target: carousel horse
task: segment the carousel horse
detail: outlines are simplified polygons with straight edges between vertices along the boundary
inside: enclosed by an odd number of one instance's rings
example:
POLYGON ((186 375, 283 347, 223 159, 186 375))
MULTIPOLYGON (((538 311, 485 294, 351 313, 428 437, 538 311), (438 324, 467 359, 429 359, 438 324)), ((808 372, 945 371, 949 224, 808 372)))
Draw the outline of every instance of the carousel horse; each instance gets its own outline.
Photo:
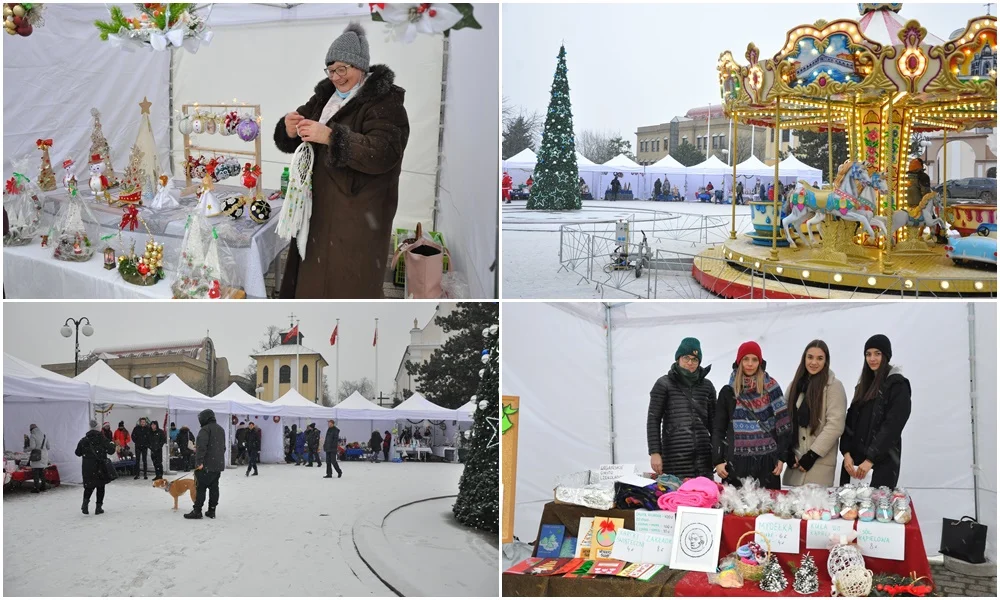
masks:
POLYGON ((940 227, 943 232, 948 232, 949 224, 939 216, 943 211, 943 202, 940 195, 933 191, 923 196, 919 204, 909 209, 898 209, 892 214, 891 231, 891 238, 901 228, 905 226, 916 227, 920 232, 925 227, 929 227, 933 230, 934 226, 940 227))
MULTIPOLYGON (((787 215, 782 219, 781 224, 785 232, 786 239, 791 246, 792 242, 791 236, 791 229, 798 230, 802 221, 815 216, 815 211, 805 206, 803 193, 807 182, 799 180, 796 188, 784 198, 781 211, 787 215)), ((838 172, 833 182, 833 188, 835 189, 841 186, 845 176, 851 165, 849 161, 844 163, 838 168, 838 172)), ((809 244, 811 247, 811 235, 809 244)))
POLYGON ((838 174, 841 185, 830 190, 823 190, 815 188, 804 181, 800 180, 789 201, 790 215, 793 219, 784 219, 786 238, 791 242, 788 224, 800 222, 808 212, 815 215, 806 222, 810 247, 813 243, 811 226, 819 226, 828 214, 849 221, 860 223, 870 237, 875 238, 869 215, 874 215, 876 205, 873 198, 868 194, 862 195, 866 187, 872 187, 872 178, 862 162, 842 165, 843 178, 838 174))

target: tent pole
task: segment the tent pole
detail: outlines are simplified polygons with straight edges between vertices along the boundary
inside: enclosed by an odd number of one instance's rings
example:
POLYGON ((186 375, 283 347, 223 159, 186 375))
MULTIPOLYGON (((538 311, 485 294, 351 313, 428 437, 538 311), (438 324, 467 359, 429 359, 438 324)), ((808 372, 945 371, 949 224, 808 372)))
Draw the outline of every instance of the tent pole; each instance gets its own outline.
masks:
POLYGON ((610 420, 610 437, 611 463, 616 464, 616 434, 615 429, 614 406, 613 379, 612 346, 611 331, 611 308, 610 303, 605 303, 605 319, 606 341, 607 360, 608 368, 607 372, 608 376, 608 392, 610 420))
POLYGON ((978 476, 980 469, 977 458, 978 433, 977 420, 977 405, 978 395, 976 377, 976 331, 975 304, 970 301, 967 305, 968 314, 967 318, 969 334, 969 362, 971 417, 972 449, 973 455, 973 470, 975 518, 978 522, 980 517, 979 496, 979 480, 978 476))
POLYGON ((443 158, 443 145, 444 141, 447 88, 448 79, 447 77, 449 58, 450 41, 448 37, 443 37, 442 59, 442 75, 439 131, 437 160, 435 178, 434 203, 432 217, 432 227, 431 231, 437 231, 437 220, 440 207, 440 192, 441 174, 443 158))

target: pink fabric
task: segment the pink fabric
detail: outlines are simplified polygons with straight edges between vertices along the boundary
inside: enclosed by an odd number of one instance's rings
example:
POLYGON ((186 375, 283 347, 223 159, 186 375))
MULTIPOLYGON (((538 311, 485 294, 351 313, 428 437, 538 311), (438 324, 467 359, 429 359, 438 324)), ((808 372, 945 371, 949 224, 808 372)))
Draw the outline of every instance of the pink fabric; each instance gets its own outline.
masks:
POLYGON ((676 512, 677 508, 681 506, 710 508, 714 506, 718 500, 720 492, 720 486, 714 481, 704 477, 697 477, 684 482, 677 490, 660 496, 657 503, 661 510, 676 512))

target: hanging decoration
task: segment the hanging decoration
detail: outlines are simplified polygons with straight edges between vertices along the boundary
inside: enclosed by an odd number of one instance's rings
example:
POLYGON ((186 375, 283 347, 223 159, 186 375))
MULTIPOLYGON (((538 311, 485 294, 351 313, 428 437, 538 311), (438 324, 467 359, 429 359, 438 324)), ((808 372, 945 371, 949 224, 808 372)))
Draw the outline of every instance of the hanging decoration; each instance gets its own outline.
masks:
POLYGON ((248 142, 254 141, 259 134, 259 126, 256 120, 251 115, 245 115, 239 122, 236 129, 236 133, 243 141, 248 142))
POLYGON ((42 26, 44 22, 42 14, 44 7, 42 4, 20 3, 5 3, 3 7, 4 27, 6 32, 10 35, 18 35, 24 37, 29 37, 33 32, 34 28, 42 26))
POLYGON ((472 4, 464 3, 445 4, 431 3, 412 4, 408 3, 393 4, 389 3, 370 3, 369 5, 373 21, 387 23, 388 37, 404 43, 412 43, 416 38, 418 33, 431 35, 442 34, 447 37, 451 31, 465 28, 482 29, 481 25, 476 21, 472 4))
POLYGON ((312 209, 312 174, 314 159, 314 152, 311 144, 300 144, 293 155, 290 167, 290 175, 286 196, 276 228, 277 235, 285 240, 289 240, 294 237, 301 257, 305 259, 309 227, 312 209))
POLYGON ((100 33, 100 38, 129 52, 133 52, 137 49, 147 49, 160 51, 182 47, 192 53, 196 53, 202 43, 210 44, 214 34, 209 28, 207 22, 212 12, 212 4, 208 4, 203 15, 200 11, 204 9, 193 3, 148 3, 134 5, 139 12, 137 17, 127 17, 119 6, 110 6, 110 21, 94 21, 100 33))

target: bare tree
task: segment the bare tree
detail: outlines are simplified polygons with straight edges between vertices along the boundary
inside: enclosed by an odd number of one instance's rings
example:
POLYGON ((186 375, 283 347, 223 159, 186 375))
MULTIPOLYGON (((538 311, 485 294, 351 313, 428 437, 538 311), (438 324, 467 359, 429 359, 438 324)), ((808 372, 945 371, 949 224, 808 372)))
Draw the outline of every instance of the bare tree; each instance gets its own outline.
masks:
POLYGON ((373 382, 365 376, 359 380, 355 381, 341 381, 338 392, 338 403, 344 400, 356 391, 367 399, 375 400, 375 387, 373 382))
POLYGON ((583 130, 575 137, 575 142, 576 150, 588 159, 597 164, 602 164, 615 156, 610 153, 610 142, 614 135, 606 131, 588 130, 583 130))

